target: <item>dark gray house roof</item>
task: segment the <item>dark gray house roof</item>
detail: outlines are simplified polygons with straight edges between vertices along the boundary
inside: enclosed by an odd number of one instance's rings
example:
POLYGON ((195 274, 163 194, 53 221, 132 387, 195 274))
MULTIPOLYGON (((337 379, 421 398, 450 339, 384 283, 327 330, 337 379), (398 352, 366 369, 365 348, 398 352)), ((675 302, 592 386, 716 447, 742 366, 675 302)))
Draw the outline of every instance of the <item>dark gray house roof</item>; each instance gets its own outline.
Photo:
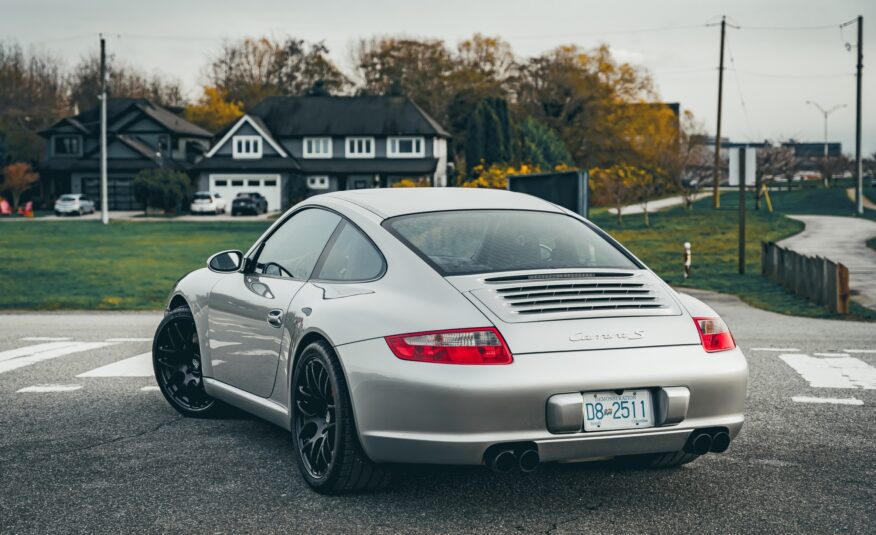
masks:
MULTIPOLYGON (((208 139, 212 137, 211 133, 185 119, 163 107, 156 105, 147 99, 137 98, 112 98, 107 101, 107 122, 111 129, 118 130, 125 125, 113 124, 134 108, 138 110, 173 133, 194 137, 208 139)), ((54 125, 40 132, 43 137, 50 137, 58 127, 68 124, 73 126, 84 134, 98 134, 100 126, 100 106, 87 110, 75 116, 64 118, 54 125)))
POLYGON ((420 135, 450 137, 449 133, 445 130, 408 97, 364 96, 347 97, 335 96, 311 96, 307 97, 269 97, 248 112, 249 116, 259 119, 275 137, 315 136, 326 135, 420 135))

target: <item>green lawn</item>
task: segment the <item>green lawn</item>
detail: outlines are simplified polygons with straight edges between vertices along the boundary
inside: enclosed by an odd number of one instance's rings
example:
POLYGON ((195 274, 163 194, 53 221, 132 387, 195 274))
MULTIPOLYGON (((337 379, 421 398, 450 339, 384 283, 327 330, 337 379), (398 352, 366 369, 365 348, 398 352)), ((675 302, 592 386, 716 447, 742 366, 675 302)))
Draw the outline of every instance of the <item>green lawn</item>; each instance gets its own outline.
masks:
POLYGON ((876 313, 854 304, 851 316, 840 316, 795 295, 760 275, 760 245, 762 241, 777 241, 800 231, 805 226, 800 222, 784 217, 783 213, 826 213, 846 215, 852 204, 847 198, 838 196, 843 191, 818 189, 787 192, 772 195, 775 212, 771 214, 763 207, 759 212, 753 209, 753 195, 748 196, 746 219, 746 275, 738 275, 738 194, 733 192, 722 193, 721 210, 711 209, 711 197, 698 201, 690 213, 680 207, 651 214, 651 227, 644 227, 642 215, 624 216, 624 226, 618 226, 614 215, 603 213, 593 216, 593 220, 619 240, 671 284, 713 290, 740 296, 743 300, 757 307, 781 313, 804 316, 876 320, 876 313), (683 244, 686 240, 692 243, 693 274, 686 282, 682 274, 683 244))
MULTIPOLYGON (((209 255, 222 249, 246 249, 271 222, 114 222, 106 227, 95 221, 70 220, 51 222, 0 222, 0 249, 4 261, 0 265, 0 309, 102 309, 133 310, 161 308, 175 280, 189 271, 202 266, 209 255)), ((626 216, 621 227, 605 209, 594 209, 592 219, 623 242, 671 284, 684 285, 735 294, 755 306, 779 312, 812 317, 836 317, 827 310, 794 295, 760 276, 760 242, 780 239, 802 230, 803 224, 784 217, 781 213, 825 213, 849 215, 852 205, 842 190, 807 189, 793 192, 773 192, 774 213, 754 210, 750 197, 747 215, 747 274, 737 275, 737 193, 723 193, 721 210, 712 210, 710 197, 697 202, 692 212, 677 208, 651 214, 651 227, 644 227, 641 215, 626 216), (684 240, 693 244, 693 278, 683 281, 681 263, 684 240)), ((855 305, 851 319, 876 319, 876 314, 855 305)))
POLYGON ((269 222, 252 223, 230 222, 114 222, 105 227, 96 221, 70 221, 0 222, 0 249, 3 261, 0 265, 0 309, 160 309, 175 281, 184 274, 203 265, 210 254, 225 249, 246 249, 267 227, 269 222))

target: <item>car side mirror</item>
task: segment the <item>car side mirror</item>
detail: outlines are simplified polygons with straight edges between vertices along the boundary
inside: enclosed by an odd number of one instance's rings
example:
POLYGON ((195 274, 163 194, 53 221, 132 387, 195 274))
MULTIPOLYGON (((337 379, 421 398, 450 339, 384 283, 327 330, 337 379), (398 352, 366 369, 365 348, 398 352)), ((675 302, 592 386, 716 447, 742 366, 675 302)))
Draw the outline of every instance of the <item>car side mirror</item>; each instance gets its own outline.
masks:
POLYGON ((208 258, 207 264, 208 268, 214 272, 225 273, 234 272, 240 269, 243 258, 243 253, 238 250, 229 250, 217 253, 208 258))

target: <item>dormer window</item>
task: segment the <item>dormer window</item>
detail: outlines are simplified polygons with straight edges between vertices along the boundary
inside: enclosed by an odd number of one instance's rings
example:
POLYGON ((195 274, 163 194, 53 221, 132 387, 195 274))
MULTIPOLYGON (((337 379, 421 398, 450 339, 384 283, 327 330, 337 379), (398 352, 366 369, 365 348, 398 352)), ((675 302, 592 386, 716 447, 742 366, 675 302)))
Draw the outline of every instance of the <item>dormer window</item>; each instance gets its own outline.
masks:
POLYGON ((245 136, 234 136, 232 139, 232 154, 234 159, 257 159, 262 157, 262 138, 259 136, 245 136))
POLYGON ((332 141, 330 137, 305 137, 303 140, 303 157, 308 158, 332 158, 332 141))
POLYGON ((345 146, 347 158, 375 158, 375 143, 373 137, 347 137, 345 146))
POLYGON ((425 157, 425 145, 424 138, 420 137, 414 137, 407 136, 403 137, 388 137, 387 156, 391 158, 402 158, 425 157))
POLYGON ((58 135, 53 137, 52 147, 54 156, 65 157, 70 157, 81 156, 82 152, 81 137, 77 135, 58 135))

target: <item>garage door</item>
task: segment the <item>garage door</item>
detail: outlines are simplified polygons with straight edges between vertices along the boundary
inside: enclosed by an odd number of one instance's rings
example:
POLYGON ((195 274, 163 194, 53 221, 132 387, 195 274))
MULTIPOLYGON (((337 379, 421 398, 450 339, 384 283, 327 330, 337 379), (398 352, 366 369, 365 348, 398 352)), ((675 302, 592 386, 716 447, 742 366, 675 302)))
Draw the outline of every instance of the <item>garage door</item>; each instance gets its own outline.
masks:
POLYGON ((229 202, 240 192, 258 192, 267 199, 268 211, 279 211, 281 207, 281 175, 269 174, 241 174, 237 175, 225 174, 210 175, 210 190, 218 193, 229 202))

